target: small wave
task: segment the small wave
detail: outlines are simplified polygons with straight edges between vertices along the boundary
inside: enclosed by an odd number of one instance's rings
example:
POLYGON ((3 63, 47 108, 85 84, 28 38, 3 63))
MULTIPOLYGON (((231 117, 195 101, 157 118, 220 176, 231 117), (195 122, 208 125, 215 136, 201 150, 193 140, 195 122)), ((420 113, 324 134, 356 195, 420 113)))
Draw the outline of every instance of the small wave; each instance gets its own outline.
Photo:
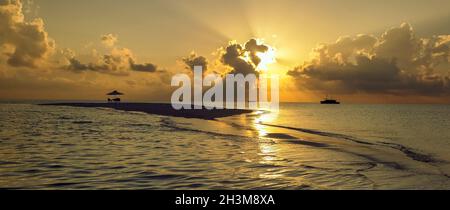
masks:
POLYGON ((302 140, 290 135, 281 133, 270 133, 264 136, 264 137, 268 138, 272 138, 277 139, 284 140, 290 143, 297 144, 314 147, 326 147, 329 145, 325 144, 316 142, 306 141, 302 140))
POLYGON ((265 137, 269 138, 284 139, 298 139, 295 137, 287 134, 279 133, 270 133, 264 136, 265 137))
POLYGON ((60 120, 70 120, 73 118, 66 116, 62 116, 57 118, 60 120))
POLYGON ((186 128, 178 126, 177 125, 176 123, 167 118, 162 118, 161 121, 161 125, 167 128, 170 128, 178 131, 193 132, 202 133, 215 136, 230 137, 234 137, 247 138, 249 137, 233 134, 227 134, 214 132, 210 131, 198 130, 199 129, 186 128))
POLYGON ((67 187, 80 184, 81 183, 71 182, 60 182, 56 183, 52 183, 47 185, 49 187, 67 187))
POLYGON ((26 169, 18 172, 28 174, 35 174, 40 173, 43 171, 39 169, 26 169))
POLYGON ((329 147, 329 145, 323 143, 319 143, 315 142, 305 141, 297 139, 298 140, 288 140, 288 142, 294 144, 298 144, 312 147, 316 147, 320 148, 329 147))
POLYGON ((76 124, 91 124, 94 122, 92 121, 74 121, 71 123, 76 124))
POLYGON ((66 167, 62 165, 48 165, 47 168, 54 169, 60 169, 66 167))
POLYGON ((408 157, 416 161, 427 163, 430 163, 443 162, 434 158, 430 155, 417 152, 412 149, 402 145, 393 143, 383 142, 376 143, 372 143, 359 139, 355 138, 355 137, 342 134, 333 133, 314 130, 310 129, 298 128, 286 126, 267 124, 262 123, 261 125, 272 127, 280 128, 298 131, 305 133, 322 136, 348 140, 360 144, 378 146, 383 146, 391 148, 399 151, 403 153, 408 157))
POLYGON ((19 162, 9 161, 0 161, 0 165, 15 165, 19 164, 19 162))
POLYGON ((261 125, 272 127, 281 128, 286 129, 299 131, 305 133, 317 135, 321 136, 339 138, 349 140, 356 143, 370 145, 375 145, 375 144, 357 139, 351 136, 346 135, 320 131, 309 129, 299 128, 286 126, 276 125, 261 123, 261 125))
POLYGON ((125 124, 124 126, 129 127, 152 127, 152 126, 151 124, 137 123, 133 123, 129 124, 125 124))
POLYGON ((160 174, 153 172, 141 172, 143 173, 139 173, 136 177, 133 178, 142 179, 147 179, 164 180, 179 179, 183 179, 187 177, 185 175, 175 174, 160 174))
POLYGON ((414 151, 410 148, 408 148, 402 145, 393 143, 384 142, 380 142, 380 143, 388 146, 394 149, 398 150, 402 152, 406 155, 414 160, 421 162, 429 163, 433 163, 440 162, 442 161, 437 160, 430 155, 422 154, 414 151))

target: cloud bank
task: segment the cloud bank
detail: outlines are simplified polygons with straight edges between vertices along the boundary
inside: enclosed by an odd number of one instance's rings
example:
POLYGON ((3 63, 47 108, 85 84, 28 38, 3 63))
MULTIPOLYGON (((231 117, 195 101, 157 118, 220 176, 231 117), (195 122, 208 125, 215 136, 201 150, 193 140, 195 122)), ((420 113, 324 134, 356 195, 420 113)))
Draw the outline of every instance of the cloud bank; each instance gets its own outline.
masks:
POLYGON ((423 95, 427 96, 450 95, 449 59, 450 51, 450 35, 434 36, 430 38, 417 38, 410 24, 405 23, 400 26, 389 29, 379 37, 368 35, 358 35, 354 37, 341 37, 335 43, 327 44, 322 44, 313 50, 313 58, 288 72, 288 75, 293 76, 299 88, 337 94, 370 93, 376 93, 398 95, 423 95))
POLYGON ((93 71, 97 72, 110 74, 115 75, 128 75, 129 71, 133 71, 142 72, 152 73, 157 71, 157 65, 150 63, 144 63, 140 64, 136 62, 136 59, 133 54, 131 50, 126 48, 119 48, 114 45, 118 40, 116 35, 108 34, 101 36, 101 40, 103 44, 111 49, 109 53, 105 55, 98 57, 95 62, 83 63, 79 60, 72 54, 68 57, 69 64, 66 68, 73 71, 77 72, 88 71, 93 71))
POLYGON ((0 0, 0 52, 6 59, 8 65, 15 67, 25 67, 36 68, 43 64, 49 56, 54 52, 55 46, 54 41, 49 38, 48 34, 45 30, 43 20, 39 18, 30 21, 26 21, 22 12, 22 4, 20 0, 0 0))

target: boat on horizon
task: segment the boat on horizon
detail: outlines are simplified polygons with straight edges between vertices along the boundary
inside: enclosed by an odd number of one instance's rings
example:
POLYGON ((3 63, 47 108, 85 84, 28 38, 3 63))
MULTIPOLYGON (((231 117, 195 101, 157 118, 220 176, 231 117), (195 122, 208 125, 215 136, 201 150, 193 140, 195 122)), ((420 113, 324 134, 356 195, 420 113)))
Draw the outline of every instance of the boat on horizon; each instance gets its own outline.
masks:
POLYGON ((319 103, 324 104, 340 104, 340 102, 334 99, 330 98, 327 96, 324 100, 319 103))

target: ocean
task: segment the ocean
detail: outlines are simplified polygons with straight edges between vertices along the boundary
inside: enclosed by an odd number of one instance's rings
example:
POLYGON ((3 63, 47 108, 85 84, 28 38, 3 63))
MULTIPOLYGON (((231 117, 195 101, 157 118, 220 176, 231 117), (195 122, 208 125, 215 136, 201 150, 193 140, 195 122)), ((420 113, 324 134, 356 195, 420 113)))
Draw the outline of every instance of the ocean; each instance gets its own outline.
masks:
POLYGON ((22 103, 2 103, 0 107, 0 189, 148 189, 286 189, 290 190, 335 189, 450 189, 450 105, 355 105, 351 104, 335 105, 301 104, 291 103, 281 104, 279 112, 262 111, 213 120, 187 119, 100 108, 51 107, 22 103))

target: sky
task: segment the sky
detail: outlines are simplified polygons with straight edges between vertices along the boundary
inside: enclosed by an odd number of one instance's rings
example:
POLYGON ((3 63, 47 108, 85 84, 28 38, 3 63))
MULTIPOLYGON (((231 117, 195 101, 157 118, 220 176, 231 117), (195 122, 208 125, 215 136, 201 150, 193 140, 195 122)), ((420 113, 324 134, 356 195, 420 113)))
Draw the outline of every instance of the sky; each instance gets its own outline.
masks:
POLYGON ((280 74, 282 80, 280 90, 281 100, 288 102, 316 102, 328 94, 350 103, 450 103, 450 68, 449 61, 450 49, 450 1, 440 0, 386 0, 372 1, 350 0, 320 0, 316 1, 288 0, 128 0, 80 0, 76 1, 62 0, 0 0, 0 100, 29 99, 44 99, 103 100, 107 91, 118 89, 126 93, 126 98, 131 101, 168 101, 174 88, 169 86, 171 77, 178 73, 191 73, 192 65, 204 65, 209 71, 223 74, 231 72, 246 73, 264 71, 280 74), (233 52, 241 55, 233 57, 233 52))

